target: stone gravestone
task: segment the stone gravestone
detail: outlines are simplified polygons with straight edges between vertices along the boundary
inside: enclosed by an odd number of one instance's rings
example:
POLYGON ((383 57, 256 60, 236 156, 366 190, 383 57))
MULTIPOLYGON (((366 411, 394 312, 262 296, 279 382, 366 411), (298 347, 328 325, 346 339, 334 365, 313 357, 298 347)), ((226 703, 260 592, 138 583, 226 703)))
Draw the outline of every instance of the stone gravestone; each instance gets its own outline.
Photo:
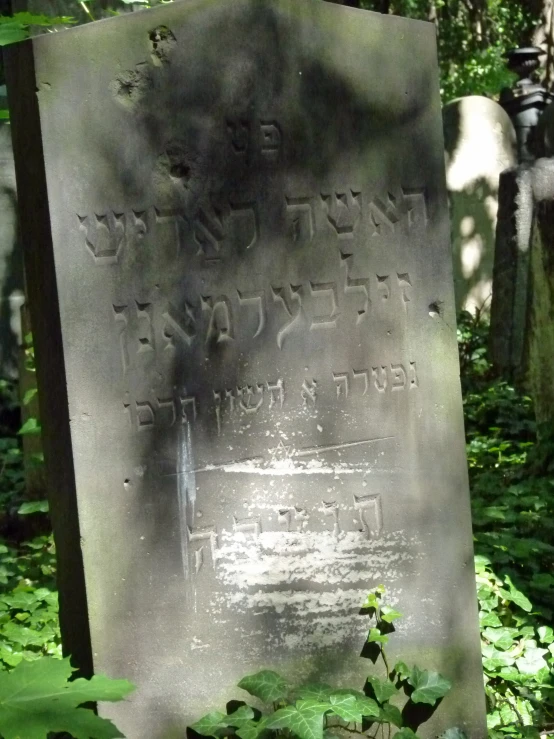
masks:
POLYGON ((513 125, 507 113, 496 102, 480 96, 468 96, 448 103, 443 110, 443 120, 445 140, 447 180, 450 205, 455 293, 457 309, 474 312, 478 309, 490 310, 494 256, 495 233, 498 207, 499 176, 502 171, 517 164, 516 137, 513 125))
POLYGON ((430 737, 455 724, 475 739, 486 736, 477 620, 435 44, 433 25, 315 2, 191 0, 38 38, 10 49, 9 60, 18 177, 52 495, 52 515, 59 551, 62 622, 66 649, 87 669, 129 678, 140 687, 130 702, 101 708, 133 739, 181 736, 186 724, 238 693, 234 685, 243 675, 264 667, 280 670, 292 681, 303 679, 362 685, 371 665, 359 657, 368 623, 358 612, 366 591, 382 582, 405 617, 390 655, 438 669, 452 679, 456 687, 422 733, 430 737))

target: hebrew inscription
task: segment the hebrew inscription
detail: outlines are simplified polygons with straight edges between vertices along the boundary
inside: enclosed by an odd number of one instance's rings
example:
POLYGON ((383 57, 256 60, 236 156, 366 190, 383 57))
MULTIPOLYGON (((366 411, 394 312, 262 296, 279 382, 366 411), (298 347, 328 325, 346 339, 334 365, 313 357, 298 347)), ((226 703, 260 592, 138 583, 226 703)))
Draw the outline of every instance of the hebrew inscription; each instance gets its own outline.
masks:
MULTIPOLYGON (((145 237, 156 243, 167 244, 166 252, 169 257, 185 253, 198 259, 203 266, 216 265, 233 254, 250 250, 266 240, 280 235, 294 246, 311 244, 331 228, 342 254, 350 256, 353 248, 360 250, 371 246, 372 237, 395 236, 402 227, 408 231, 426 229, 428 223, 427 200, 424 189, 399 187, 397 193, 371 194, 351 187, 346 189, 319 193, 287 193, 282 200, 282 219, 271 223, 271 231, 265 231, 260 214, 263 209, 254 192, 214 190, 199 200, 191 199, 191 204, 168 208, 156 203, 144 209, 77 214, 77 221, 85 246, 97 266, 118 264, 124 252, 136 253, 145 237), (357 239, 364 228, 368 230, 369 240, 357 239)), ((280 129, 276 123, 266 123, 263 132, 263 144, 260 150, 268 160, 278 158, 281 144, 280 129)), ((230 145, 237 156, 246 156, 248 149, 248 126, 240 122, 229 123, 230 145)))
POLYGON ((233 515, 226 526, 209 525, 198 528, 187 527, 188 539, 194 574, 198 576, 203 567, 216 570, 219 554, 219 540, 222 533, 231 533, 235 535, 257 538, 266 533, 306 535, 312 533, 322 536, 329 534, 339 540, 343 534, 357 533, 361 541, 365 540, 378 539, 383 533, 383 510, 381 493, 364 495, 354 495, 343 502, 336 500, 322 500, 320 504, 308 508, 299 505, 287 506, 271 506, 275 510, 255 512, 247 516, 233 515))
POLYGON ((304 331, 319 331, 332 332, 337 329, 358 326, 380 307, 392 311, 401 310, 404 317, 412 300, 414 287, 410 275, 406 272, 351 278, 346 257, 341 280, 334 282, 308 282, 300 284, 270 285, 265 289, 252 291, 239 289, 214 295, 190 295, 178 306, 171 302, 158 290, 146 299, 133 298, 113 304, 114 335, 119 347, 123 374, 136 363, 138 355, 181 348, 185 353, 201 343, 208 353, 211 348, 240 339, 252 341, 272 331, 276 346, 282 350, 294 336, 300 337, 304 331))

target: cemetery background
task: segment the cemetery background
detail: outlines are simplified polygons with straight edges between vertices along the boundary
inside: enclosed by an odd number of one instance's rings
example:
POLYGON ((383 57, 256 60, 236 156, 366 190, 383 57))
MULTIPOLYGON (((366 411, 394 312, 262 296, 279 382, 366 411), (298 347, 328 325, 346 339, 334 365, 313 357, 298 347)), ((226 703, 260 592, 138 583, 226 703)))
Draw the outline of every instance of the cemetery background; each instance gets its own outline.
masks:
MULTIPOLYGON (((458 330, 464 390, 477 560, 476 566, 485 667, 488 682, 490 736, 535 737, 538 731, 552 730, 554 707, 552 696, 552 624, 554 540, 552 536, 554 509, 552 483, 554 441, 545 430, 538 440, 530 399, 496 376, 486 357, 487 322, 464 314, 458 330)), ((0 576, 4 581, 0 607, 3 611, 1 632, 0 658, 5 669, 11 669, 23 659, 34 659, 40 654, 59 655, 59 646, 54 589, 54 557, 42 500, 27 501, 19 436, 13 434, 19 406, 18 394, 12 382, 6 379, 1 386, 4 394, 1 492, 4 502, 3 528, 7 545, 0 555, 0 576)), ((505 39, 500 37, 495 55, 478 57, 467 69, 483 69, 485 74, 474 77, 474 89, 463 89, 473 78, 456 67, 451 75, 445 74, 444 89, 468 92, 496 92, 507 75, 497 62, 505 39)), ((456 53, 449 58, 442 45, 442 69, 448 70, 456 53)), ((26 425, 25 433, 37 434, 41 427, 31 419, 26 425)), ((27 359, 32 366, 29 336, 27 359)), ((517 24, 510 24, 510 34, 518 29, 517 24)), ((507 11, 517 13, 517 6, 509 6, 507 11)), ((424 8, 411 8, 416 16, 424 8)), ((23 401, 32 402, 32 391, 23 401)))

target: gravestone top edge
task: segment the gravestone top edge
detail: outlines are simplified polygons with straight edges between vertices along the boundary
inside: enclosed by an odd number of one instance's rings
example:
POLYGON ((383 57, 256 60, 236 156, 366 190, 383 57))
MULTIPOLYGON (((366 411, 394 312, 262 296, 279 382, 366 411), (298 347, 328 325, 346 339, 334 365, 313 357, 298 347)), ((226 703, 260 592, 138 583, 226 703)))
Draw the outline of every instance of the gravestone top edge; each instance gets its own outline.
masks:
MULTIPOLYGON (((51 34, 40 34, 6 46, 3 52, 9 55, 12 48, 31 44, 38 46, 55 44, 68 35, 99 33, 101 28, 106 28, 109 23, 114 29, 117 24, 143 24, 146 16, 155 23, 158 17, 177 15, 183 11, 189 13, 205 10, 218 4, 218 0, 174 0, 174 2, 159 6, 141 9, 135 12, 112 17, 104 18, 59 30, 51 34)), ((376 11, 343 6, 326 0, 272 0, 267 7, 289 13, 293 19, 295 6, 317 6, 324 4, 327 12, 331 14, 336 13, 339 17, 344 14, 371 17, 393 28, 412 30, 416 29, 429 35, 429 42, 436 42, 436 32, 434 23, 424 20, 380 13, 376 11)), ((258 6, 261 0, 233 0, 237 4, 258 6)))

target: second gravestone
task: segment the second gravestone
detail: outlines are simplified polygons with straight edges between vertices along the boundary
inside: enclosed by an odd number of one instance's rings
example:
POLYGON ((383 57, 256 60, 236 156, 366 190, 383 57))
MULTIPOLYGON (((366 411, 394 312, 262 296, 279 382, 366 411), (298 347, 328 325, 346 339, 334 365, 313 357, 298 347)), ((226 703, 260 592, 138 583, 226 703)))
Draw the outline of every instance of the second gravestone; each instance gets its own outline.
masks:
POLYGON ((455 686, 422 736, 460 725, 474 739, 485 736, 482 686, 445 187, 434 29, 431 25, 314 2, 192 0, 35 39, 11 50, 9 63, 18 179, 41 389, 41 409, 51 476, 53 518, 59 555, 62 622, 67 648, 86 668, 132 679, 140 688, 129 702, 103 708, 131 739, 181 736, 185 725, 237 693, 233 686, 243 675, 266 666, 288 677, 362 686, 371 665, 359 657, 368 624, 358 610, 368 589, 382 583, 405 616, 391 654, 442 671, 455 686))

